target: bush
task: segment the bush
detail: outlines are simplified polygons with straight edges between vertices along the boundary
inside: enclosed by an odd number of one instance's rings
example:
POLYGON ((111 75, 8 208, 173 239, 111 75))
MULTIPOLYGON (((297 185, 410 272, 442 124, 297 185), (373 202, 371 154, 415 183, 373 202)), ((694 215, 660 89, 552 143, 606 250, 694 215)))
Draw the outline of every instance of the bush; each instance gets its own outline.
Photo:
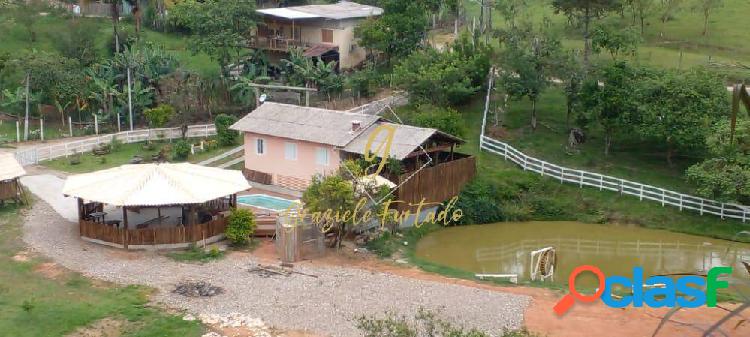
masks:
POLYGON ((237 143, 238 136, 238 132, 228 128, 232 125, 237 121, 236 117, 224 114, 221 114, 216 117, 214 121, 217 133, 217 138, 220 145, 225 146, 233 145, 237 143))
POLYGON ((254 213, 247 209, 233 209, 228 219, 228 223, 225 234, 228 239, 235 245, 240 245, 248 243, 255 230, 256 225, 254 213))
POLYGON ((186 160, 190 154, 191 150, 191 145, 188 141, 184 140, 180 140, 175 143, 175 144, 173 148, 173 159, 178 160, 186 160))
POLYGON ((429 104, 417 105, 414 112, 406 115, 407 123, 418 126, 437 129, 443 132, 462 138, 465 134, 465 123, 460 113, 454 109, 439 107, 429 104))
POLYGON ((498 200, 497 196, 494 192, 493 186, 484 181, 478 180, 474 180, 465 186, 461 192, 455 207, 463 211, 463 217, 459 220, 458 224, 481 224, 498 222, 504 220, 503 213, 498 200))
MULTIPOLYGON (((361 316, 356 319, 357 323, 357 328, 361 331, 361 336, 370 337, 412 337, 416 336, 453 337, 489 337, 491 334, 474 329, 467 329, 453 324, 438 317, 436 313, 423 308, 420 308, 412 320, 403 316, 398 316, 391 312, 387 312, 384 318, 376 317, 361 316)), ((537 335, 529 332, 524 329, 519 330, 504 330, 500 336, 503 337, 532 337, 537 335)))
POLYGON ((148 120, 151 127, 160 128, 164 126, 171 119, 175 112, 175 108, 170 105, 165 104, 161 104, 156 107, 148 109, 144 111, 144 114, 148 120))

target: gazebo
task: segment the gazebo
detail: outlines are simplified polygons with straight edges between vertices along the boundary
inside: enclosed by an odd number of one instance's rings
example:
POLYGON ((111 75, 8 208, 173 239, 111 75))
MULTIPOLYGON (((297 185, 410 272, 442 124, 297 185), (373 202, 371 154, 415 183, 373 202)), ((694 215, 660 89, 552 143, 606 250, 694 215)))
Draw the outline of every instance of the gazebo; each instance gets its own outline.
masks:
POLYGON ((23 168, 18 162, 12 153, 0 153, 0 204, 4 203, 5 200, 14 200, 19 203, 23 198, 23 189, 19 182, 20 177, 26 174, 25 170, 23 168))
POLYGON ((226 224, 226 213, 237 205, 236 193, 249 189, 250 185, 240 171, 227 170, 184 163, 163 163, 159 164, 134 164, 68 177, 63 188, 63 195, 77 198, 79 224, 81 237, 86 240, 127 249, 138 249, 181 248, 197 242, 209 243, 223 239, 226 224))

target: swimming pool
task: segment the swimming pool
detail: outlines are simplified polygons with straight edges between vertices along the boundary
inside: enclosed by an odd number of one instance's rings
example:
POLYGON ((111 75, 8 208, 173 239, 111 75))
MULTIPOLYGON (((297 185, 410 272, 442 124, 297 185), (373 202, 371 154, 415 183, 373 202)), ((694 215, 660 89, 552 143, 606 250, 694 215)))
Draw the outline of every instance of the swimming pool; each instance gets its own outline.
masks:
POLYGON ((237 199, 238 203, 254 207, 275 211, 282 211, 287 209, 290 207, 300 202, 296 200, 291 200, 272 196, 264 194, 254 194, 250 195, 239 196, 237 199))

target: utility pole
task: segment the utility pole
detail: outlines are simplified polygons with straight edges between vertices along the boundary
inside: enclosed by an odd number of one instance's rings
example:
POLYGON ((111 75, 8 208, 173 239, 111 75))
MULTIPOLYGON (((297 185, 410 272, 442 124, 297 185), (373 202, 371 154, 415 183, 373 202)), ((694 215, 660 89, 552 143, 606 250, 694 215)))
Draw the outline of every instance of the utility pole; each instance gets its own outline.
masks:
POLYGON ((129 119, 130 131, 133 131, 134 127, 133 120, 132 99, 131 78, 131 69, 129 63, 128 65, 127 71, 128 97, 129 119))
POLYGON ((25 108, 24 131, 24 141, 28 141, 29 129, 29 109, 30 101, 29 94, 30 88, 29 90, 30 84, 30 72, 27 72, 26 76, 25 99, 25 108))

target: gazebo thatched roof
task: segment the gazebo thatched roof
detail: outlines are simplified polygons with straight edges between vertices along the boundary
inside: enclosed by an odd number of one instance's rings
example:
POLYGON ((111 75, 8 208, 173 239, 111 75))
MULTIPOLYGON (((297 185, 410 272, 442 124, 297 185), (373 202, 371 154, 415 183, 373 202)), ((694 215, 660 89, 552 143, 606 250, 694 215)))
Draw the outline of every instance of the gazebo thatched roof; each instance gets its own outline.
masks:
POLYGON ((240 171, 227 170, 185 163, 173 164, 165 163, 163 164, 143 164, 127 165, 95 172, 76 175, 68 177, 63 188, 63 194, 88 200, 116 206, 157 206, 191 204, 198 204, 246 190, 251 187, 240 171))
POLYGON ((0 153, 0 182, 3 181, 15 179, 22 176, 26 174, 26 173, 22 166, 18 162, 15 157, 12 153, 0 153))

